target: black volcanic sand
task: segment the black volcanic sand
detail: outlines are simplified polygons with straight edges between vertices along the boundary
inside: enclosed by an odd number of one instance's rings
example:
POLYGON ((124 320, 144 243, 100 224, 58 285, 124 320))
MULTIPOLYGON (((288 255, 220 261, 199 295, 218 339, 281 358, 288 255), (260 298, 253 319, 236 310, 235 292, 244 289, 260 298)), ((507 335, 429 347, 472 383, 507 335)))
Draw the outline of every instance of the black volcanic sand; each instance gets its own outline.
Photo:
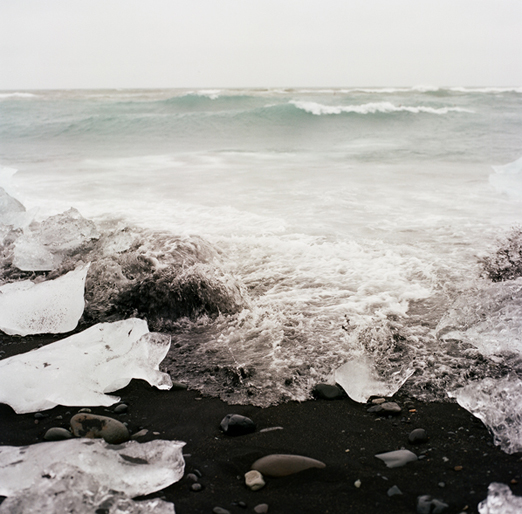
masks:
MULTIPOLYGON (((318 513, 325 514, 362 513, 416 513, 417 496, 429 495, 448 504, 447 513, 476 513, 478 503, 487 497, 487 487, 492 481, 509 484, 514 494, 522 496, 522 454, 508 455, 492 444, 492 437, 480 421, 454 403, 424 403, 398 394, 393 398, 403 409, 398 416, 383 417, 367 412, 369 405, 358 404, 345 397, 338 400, 312 400, 302 403, 292 402, 268 408, 228 405, 218 399, 205 397, 195 391, 180 390, 160 391, 139 380, 134 380, 117 394, 129 407, 127 414, 114 414, 112 408, 92 407, 92 413, 113 417, 127 423, 131 434, 145 428, 149 432, 140 441, 161 439, 185 441, 185 475, 182 480, 152 495, 174 503, 177 514, 211 513, 218 506, 232 513, 253 512, 256 504, 267 503, 271 514, 318 513), (257 458, 276 453, 304 455, 323 461, 327 468, 307 470, 284 478, 265 478, 267 485, 254 493, 244 485, 244 475, 257 458), (233 437, 224 435, 219 428, 221 420, 230 412, 250 417, 257 425, 256 433, 233 437), (409 449, 423 458, 399 468, 390 469, 374 455, 402 448, 409 449), (424 428, 430 437, 427 443, 413 445, 408 442, 408 435, 414 428, 424 428), (190 489, 192 482, 186 475, 195 472, 201 474, 202 491, 195 492, 190 489), (387 491, 396 485, 403 494, 389 497, 387 491), (270 427, 283 427, 277 430, 260 432, 270 427), (361 483, 359 489, 354 484, 358 479, 361 483)), ((69 428, 69 420, 80 408, 60 406, 45 412, 49 417, 36 420, 34 414, 17 415, 9 406, 0 404, 0 445, 25 445, 41 442, 47 429, 54 426, 69 428)), ((54 336, 0 337, 1 357, 8 357, 61 338, 54 336)))

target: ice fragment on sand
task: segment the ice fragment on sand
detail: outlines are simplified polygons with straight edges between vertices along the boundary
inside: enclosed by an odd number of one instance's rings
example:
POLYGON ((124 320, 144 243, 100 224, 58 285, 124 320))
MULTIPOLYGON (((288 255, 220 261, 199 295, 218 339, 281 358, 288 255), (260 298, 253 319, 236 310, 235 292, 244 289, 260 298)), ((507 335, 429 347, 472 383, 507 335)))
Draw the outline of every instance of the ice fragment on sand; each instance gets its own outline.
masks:
POLYGON ((70 439, 62 441, 39 443, 34 445, 21 447, 5 446, 0 447, 0 496, 13 496, 30 487, 34 490, 34 482, 51 469, 58 473, 66 466, 72 466, 91 476, 106 488, 121 492, 130 497, 146 495, 162 489, 178 481, 183 476, 185 463, 181 452, 185 442, 177 441, 156 440, 140 444, 134 440, 120 445, 111 445, 100 439, 70 439))
POLYGON ((348 362, 335 371, 335 380, 353 400, 364 404, 372 396, 393 396, 400 388, 409 377, 413 374, 414 370, 407 370, 401 374, 393 373, 384 381, 380 379, 367 358, 363 357, 359 357, 348 362))
POLYGON ((34 514, 45 514, 63 512, 75 512, 80 513, 87 512, 113 514, 121 513, 130 514, 175 514, 174 504, 166 502, 158 498, 136 502, 123 493, 111 490, 92 476, 73 466, 56 464, 46 471, 44 475, 36 479, 32 486, 5 500, 0 506, 0 514, 8 514, 30 512, 34 514))
POLYGON ((410 462, 418 460, 417 456, 409 450, 398 450, 385 453, 375 455, 375 457, 385 462, 386 466, 389 468, 401 467, 410 462))
POLYGON ((499 379, 488 378, 470 383, 464 387, 448 393, 448 396, 456 399, 460 406, 467 410, 482 421, 487 426, 494 436, 494 443, 499 446, 505 452, 510 454, 522 451, 522 382, 517 376, 509 377, 499 379))
POLYGON ((118 402, 119 398, 104 394, 123 388, 134 378, 142 379, 161 389, 170 389, 172 383, 169 375, 159 371, 159 365, 170 348, 170 336, 149 332, 146 321, 133 318, 119 322, 98 324, 82 332, 30 352, 5 359, 0 361, 0 402, 8 404, 18 413, 34 412, 52 408, 57 405, 76 406, 111 405, 118 402))
POLYGON ((71 331, 75 328, 83 313, 84 307, 84 295, 85 281, 89 265, 84 265, 56 279, 36 284, 28 280, 4 285, 0 287, 0 330, 10 335, 14 334, 23 336, 40 333, 62 333, 71 331))
POLYGON ((488 488, 488 497, 478 505, 479 514, 519 514, 522 510, 522 497, 513 495, 510 489, 507 485, 500 483, 491 483, 488 488))
POLYGON ((79 248, 90 240, 99 238, 100 234, 93 222, 84 218, 76 209, 72 208, 65 212, 48 218, 39 224, 33 224, 15 244, 13 265, 22 270, 33 271, 40 271, 56 269, 66 254, 79 248))

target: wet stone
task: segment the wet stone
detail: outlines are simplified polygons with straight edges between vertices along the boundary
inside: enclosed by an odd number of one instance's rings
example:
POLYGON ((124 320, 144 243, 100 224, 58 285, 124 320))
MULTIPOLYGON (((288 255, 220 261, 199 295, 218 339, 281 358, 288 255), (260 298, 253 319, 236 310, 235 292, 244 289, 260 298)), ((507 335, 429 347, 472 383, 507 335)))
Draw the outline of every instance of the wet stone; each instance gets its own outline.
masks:
POLYGON ((214 507, 213 511, 211 511, 215 514, 230 514, 230 511, 227 510, 223 508, 219 507, 214 507))
POLYGON ((390 497, 403 494, 401 490, 398 488, 399 487, 395 485, 388 489, 387 494, 390 497))
POLYGON ((252 465, 252 469, 258 471, 266 476, 273 477, 280 477, 290 475, 311 468, 325 468, 326 466, 323 462, 303 456, 296 455, 276 454, 272 454, 257 460, 252 465))
POLYGON ((193 483, 190 487, 191 490, 195 492, 199 492, 203 490, 203 485, 197 482, 195 483, 193 483))
POLYGON ((48 441, 56 441, 68 439, 72 438, 74 436, 69 431, 63 428, 59 427, 53 427, 49 429, 45 432, 44 439, 48 441))
POLYGON ((384 416, 389 415, 399 415, 402 410, 398 404, 394 402, 383 402, 385 403, 378 404, 371 407, 366 411, 373 413, 384 416))
POLYGON ((127 412, 128 410, 128 406, 125 404, 118 404, 114 409, 114 413, 118 414, 122 414, 127 412))
POLYGON ((257 514, 264 514, 268 513, 269 508, 268 504, 264 503, 260 504, 259 504, 255 507, 254 508, 254 512, 257 514))
POLYGON ((255 470, 249 470, 245 475, 245 483, 247 487, 253 491, 256 491, 262 488, 266 485, 262 475, 259 471, 255 470))
POLYGON ((194 482, 198 482, 198 477, 193 473, 188 473, 186 477, 187 479, 194 482))
POLYGON ((409 442, 413 444, 417 444, 424 443, 428 441, 428 436, 426 430, 425 430, 421 428, 413 430, 409 435, 408 438, 409 442))
POLYGON ((73 434, 77 437, 98 438, 102 438, 110 444, 119 444, 129 440, 129 433, 127 427, 119 421, 112 418, 86 413, 79 413, 72 417, 70 423, 73 434))
POLYGON ((184 383, 178 382, 173 381, 172 384, 171 390, 184 390, 188 389, 188 385, 184 383))
POLYGON ((253 432, 256 430, 256 426, 254 422, 249 418, 238 414, 228 414, 221 422, 220 427, 224 434, 231 436, 236 436, 248 434, 253 432))
POLYGON ((344 393, 342 389, 336 385, 332 385, 321 383, 316 385, 313 389, 312 393, 315 399, 334 400, 339 399, 344 397, 344 393))
POLYGON ((136 440, 146 435, 149 431, 146 429, 142 429, 131 436, 132 441, 133 440, 136 440))

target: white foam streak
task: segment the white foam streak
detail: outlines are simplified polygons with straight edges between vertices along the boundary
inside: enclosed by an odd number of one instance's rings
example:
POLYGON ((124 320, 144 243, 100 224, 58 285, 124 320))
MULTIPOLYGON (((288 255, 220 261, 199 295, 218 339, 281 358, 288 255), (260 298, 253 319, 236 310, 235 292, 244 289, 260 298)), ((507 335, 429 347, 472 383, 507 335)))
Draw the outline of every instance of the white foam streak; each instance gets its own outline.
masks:
POLYGON ((373 102, 360 105, 337 105, 333 106, 307 101, 289 101, 298 108, 314 115, 328 115, 346 113, 368 114, 402 112, 407 112, 415 114, 426 113, 440 115, 448 114, 450 112, 458 112, 473 113, 474 111, 469 109, 457 107, 446 107, 436 108, 424 106, 405 106, 401 105, 397 106, 390 102, 373 102))
POLYGON ((39 96, 37 95, 32 93, 24 92, 10 92, 8 93, 0 93, 0 99, 21 98, 33 98, 39 96))

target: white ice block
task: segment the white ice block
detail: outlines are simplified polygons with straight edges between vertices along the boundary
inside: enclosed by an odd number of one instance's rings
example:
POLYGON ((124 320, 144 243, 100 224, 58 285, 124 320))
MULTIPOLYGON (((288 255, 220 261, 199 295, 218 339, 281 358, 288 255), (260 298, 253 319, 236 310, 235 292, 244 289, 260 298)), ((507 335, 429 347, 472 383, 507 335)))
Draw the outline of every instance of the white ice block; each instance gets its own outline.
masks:
MULTIPOLYGON (((100 439, 82 439, 40 443, 24 447, 0 446, 0 495, 9 497, 18 495, 30 487, 32 492, 43 495, 49 483, 45 484, 45 475, 57 478, 56 482, 69 479, 74 489, 86 487, 84 491, 93 490, 96 494, 96 481, 100 487, 120 492, 131 498, 156 492, 180 480, 184 472, 184 459, 181 451, 185 443, 180 441, 154 440, 146 443, 132 441, 119 445, 111 445, 100 439), (77 469, 85 474, 77 477, 77 469)), ((70 512, 67 510, 54 510, 54 512, 70 512)))
POLYGON ((43 333, 64 333, 73 330, 77 325, 84 311, 84 292, 86 276, 90 265, 88 264, 79 267, 72 271, 56 279, 38 283, 34 283, 28 280, 4 285, 0 287, 0 330, 10 335, 25 335, 43 333))
POLYGON ((134 378, 142 379, 161 389, 171 389, 172 383, 169 375, 159 371, 159 365, 170 348, 170 336, 149 332, 146 321, 133 318, 119 322, 99 324, 79 333, 31 352, 14 356, 0 361, 0 402, 8 404, 18 413, 34 412, 52 408, 58 404, 68 406, 108 406, 118 402, 119 398, 103 394, 123 388, 134 378))
POLYGON ((499 446, 505 452, 510 454, 522 451, 522 381, 516 376, 510 376, 500 379, 488 378, 470 383, 464 387, 448 393, 448 396, 456 399, 460 406, 469 411, 486 425, 494 436, 494 443, 499 446))
POLYGON ((522 511, 522 497, 513 495, 508 485, 493 482, 488 486, 488 497, 478 505, 479 514, 520 514, 522 511))
POLYGON ((407 369, 400 373, 389 373, 385 380, 378 376, 371 363, 366 357, 358 357, 346 363, 335 371, 335 381, 343 388, 350 398, 357 402, 364 403, 372 396, 393 396, 413 373, 413 369, 407 369))

